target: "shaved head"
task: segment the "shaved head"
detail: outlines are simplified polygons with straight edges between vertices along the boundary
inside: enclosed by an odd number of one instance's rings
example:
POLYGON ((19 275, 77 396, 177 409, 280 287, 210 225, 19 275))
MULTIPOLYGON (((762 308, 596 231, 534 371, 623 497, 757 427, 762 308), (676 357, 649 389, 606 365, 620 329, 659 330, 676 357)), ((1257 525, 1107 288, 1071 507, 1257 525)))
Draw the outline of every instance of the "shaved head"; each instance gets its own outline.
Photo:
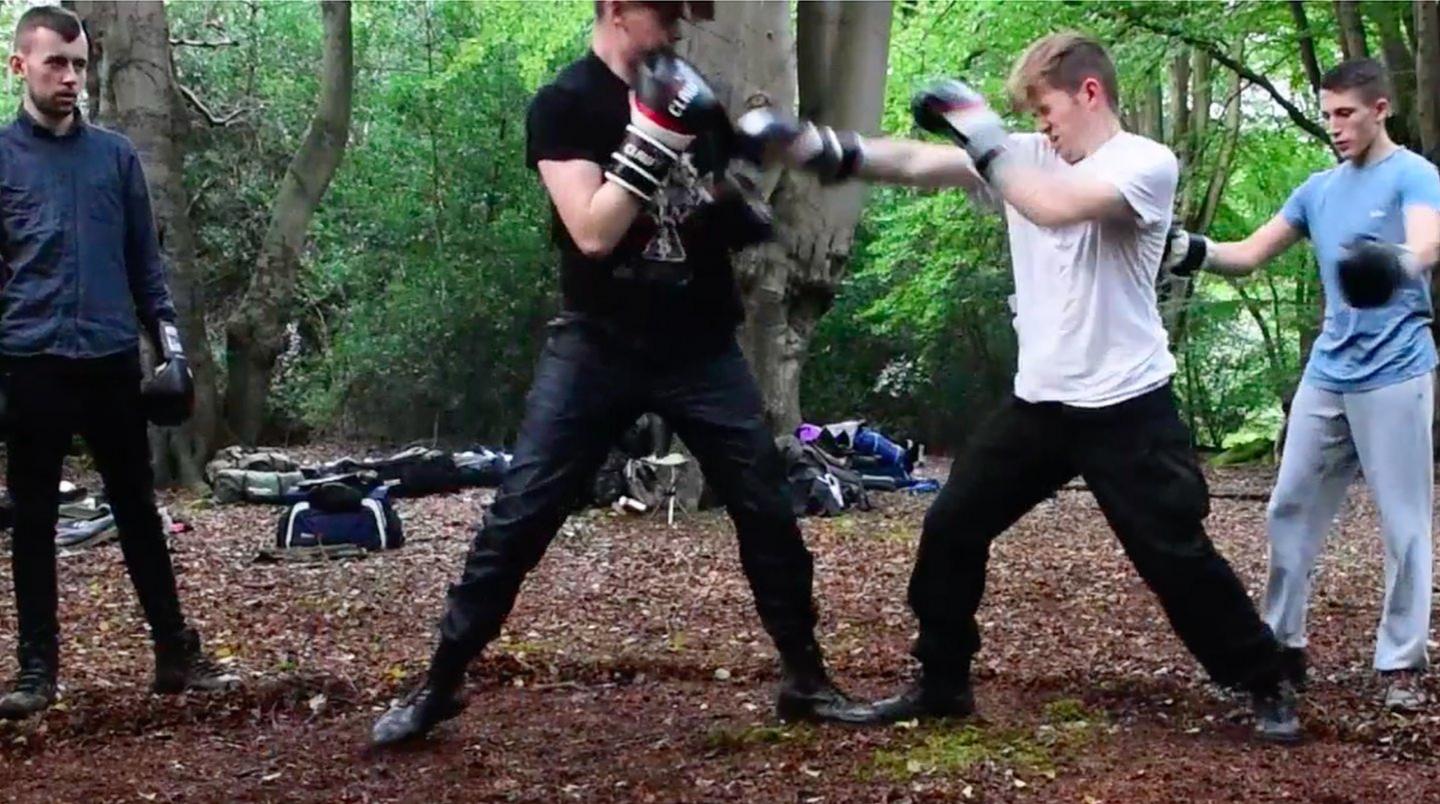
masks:
POLYGON ((12 44, 12 51, 19 53, 25 53, 29 51, 31 35, 35 30, 43 28, 55 32, 66 43, 72 42, 84 33, 83 27, 80 17, 73 12, 58 6, 38 6, 29 9, 20 18, 16 27, 12 44))

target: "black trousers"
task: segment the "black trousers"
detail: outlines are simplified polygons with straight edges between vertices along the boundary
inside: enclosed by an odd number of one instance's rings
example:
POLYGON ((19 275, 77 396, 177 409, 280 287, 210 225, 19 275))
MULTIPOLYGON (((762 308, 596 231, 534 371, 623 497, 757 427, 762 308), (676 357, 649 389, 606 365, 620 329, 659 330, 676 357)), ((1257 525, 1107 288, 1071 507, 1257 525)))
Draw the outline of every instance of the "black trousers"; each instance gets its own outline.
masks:
POLYGON ((451 586, 440 627, 441 641, 432 672, 456 672, 497 635, 514 602, 524 577, 538 562, 576 500, 622 432, 646 410, 661 415, 694 453, 708 482, 713 485, 736 527, 742 566, 752 590, 760 620, 784 656, 813 647, 812 558, 804 544, 786 492, 782 462, 763 418, 759 390, 733 337, 717 349, 689 359, 664 359, 619 343, 586 323, 555 323, 536 370, 513 460, 496 498, 476 530, 460 580, 451 586))
POLYGON ((154 496, 147 430, 139 393, 140 366, 137 352, 95 359, 66 359, 53 357, 7 358, 5 382, 11 421, 8 443, 8 483, 15 507, 12 560, 21 643, 53 644, 58 638, 55 542, 59 487, 65 455, 76 433, 82 436, 92 454, 116 521, 123 557, 154 638, 162 642, 176 638, 185 625, 178 602, 174 574, 154 496))
POLYGON ((930 675, 964 677, 981 642, 975 618, 983 593, 991 541, 1077 474, 1083 477, 1134 566, 1158 598, 1175 631, 1217 683, 1256 689, 1278 680, 1278 646, 1229 564, 1216 552, 1202 525, 1209 511, 1208 490, 1168 386, 1110 407, 1089 409, 1011 399, 979 426, 926 515, 920 545, 909 588, 909 602, 919 621, 920 633, 912 651, 930 675))

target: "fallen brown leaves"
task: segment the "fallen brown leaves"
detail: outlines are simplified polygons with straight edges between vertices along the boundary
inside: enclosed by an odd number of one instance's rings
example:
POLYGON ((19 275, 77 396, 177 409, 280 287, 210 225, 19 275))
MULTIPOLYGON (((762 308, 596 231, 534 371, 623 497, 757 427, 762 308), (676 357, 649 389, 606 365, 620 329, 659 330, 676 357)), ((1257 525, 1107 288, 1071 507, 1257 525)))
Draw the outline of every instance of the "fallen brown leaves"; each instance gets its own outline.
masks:
MULTIPOLYGON (((594 512, 573 518, 525 587, 505 634, 472 670, 469 711, 422 747, 377 757, 363 748, 371 720, 423 670, 446 587, 458 571, 474 517, 490 492, 400 501, 409 544, 396 553, 330 565, 254 564, 257 547, 273 538, 279 508, 210 506, 191 498, 169 502, 196 530, 175 537, 175 558, 186 610, 214 653, 247 678, 246 691, 216 698, 150 696, 148 641, 115 544, 61 558, 64 702, 44 717, 0 726, 0 791, 24 800, 510 800, 737 801, 964 800, 1166 801, 1179 799, 1418 800, 1440 789, 1440 717, 1385 715, 1369 662, 1382 584, 1375 511, 1358 487, 1322 562, 1311 619, 1315 677, 1304 705, 1307 742, 1291 751, 1252 744, 1245 702, 1215 693, 1182 648, 1085 492, 1072 489, 1041 505, 996 544, 982 620, 986 645, 976 666, 981 722, 867 730, 776 725, 771 714, 774 652, 757 621, 727 520, 717 513, 686 517, 672 530, 661 521, 594 512)), ((879 494, 877 511, 804 523, 815 561, 824 643, 837 679, 857 693, 877 697, 904 683, 913 624, 903 594, 927 497, 879 494)), ((1209 529, 1254 594, 1264 580, 1263 501, 1217 498, 1209 529)), ((9 572, 0 574, 0 655, 10 657, 15 643, 9 572)), ((1212 479, 1216 489, 1266 490, 1271 477, 1255 470, 1229 470, 1212 479)))

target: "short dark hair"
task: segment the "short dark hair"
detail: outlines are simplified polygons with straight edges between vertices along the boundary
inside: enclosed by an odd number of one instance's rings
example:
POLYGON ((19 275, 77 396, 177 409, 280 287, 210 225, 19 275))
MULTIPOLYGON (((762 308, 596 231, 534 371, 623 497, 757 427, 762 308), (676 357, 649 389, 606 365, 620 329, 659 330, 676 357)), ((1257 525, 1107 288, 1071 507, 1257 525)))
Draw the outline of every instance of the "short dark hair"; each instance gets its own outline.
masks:
POLYGON ((84 33, 83 25, 80 17, 70 10, 57 6, 38 6, 28 9, 18 20, 14 34, 13 49, 17 52, 23 52, 27 34, 38 28, 46 28, 61 36, 66 43, 72 42, 84 33))
POLYGON ((1380 62, 1371 58, 1357 58, 1341 62, 1323 74, 1320 84, 1321 89, 1332 91, 1358 90, 1365 103, 1373 103, 1382 98, 1390 99, 1392 96, 1388 71, 1380 62))
MULTIPOLYGON (((712 20, 714 16, 714 0, 622 0, 622 2, 631 2, 637 5, 641 5, 663 10, 669 10, 679 16, 692 21, 697 20, 712 20)), ((594 13, 596 20, 600 19, 604 11, 604 0, 594 0, 594 13)))

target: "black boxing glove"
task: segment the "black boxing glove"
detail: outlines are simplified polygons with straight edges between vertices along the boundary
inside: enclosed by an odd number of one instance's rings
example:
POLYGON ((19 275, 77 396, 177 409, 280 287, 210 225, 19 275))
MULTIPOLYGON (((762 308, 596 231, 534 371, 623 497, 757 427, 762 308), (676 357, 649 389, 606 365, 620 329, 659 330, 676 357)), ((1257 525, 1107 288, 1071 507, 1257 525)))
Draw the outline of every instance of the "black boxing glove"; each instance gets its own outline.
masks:
POLYGON ((157 331, 154 336, 160 360, 152 377, 141 384, 142 405, 147 419, 154 424, 162 426, 178 426, 191 417, 194 405, 194 387, 193 378, 183 351, 178 329, 172 322, 163 321, 158 324, 157 331))
POLYGON ((1418 262, 1413 252, 1404 246, 1380 241, 1370 236, 1361 236, 1342 246, 1337 272, 1341 292, 1348 303, 1357 308, 1378 307, 1388 302, 1396 289, 1408 277, 1420 274, 1418 262))
POLYGON ((863 161, 863 139, 857 132, 843 131, 806 121, 801 122, 768 108, 749 111, 737 121, 735 139, 737 155, 755 164, 765 166, 776 160, 815 173, 822 183, 835 183, 852 177, 863 161))
POLYGON ((663 183, 674 165, 699 134, 721 125, 728 126, 723 109, 706 81, 692 66, 668 50, 657 50, 647 55, 638 69, 635 85, 630 95, 630 119, 625 138, 614 153, 605 173, 607 180, 614 182, 643 201, 649 200, 663 183))

